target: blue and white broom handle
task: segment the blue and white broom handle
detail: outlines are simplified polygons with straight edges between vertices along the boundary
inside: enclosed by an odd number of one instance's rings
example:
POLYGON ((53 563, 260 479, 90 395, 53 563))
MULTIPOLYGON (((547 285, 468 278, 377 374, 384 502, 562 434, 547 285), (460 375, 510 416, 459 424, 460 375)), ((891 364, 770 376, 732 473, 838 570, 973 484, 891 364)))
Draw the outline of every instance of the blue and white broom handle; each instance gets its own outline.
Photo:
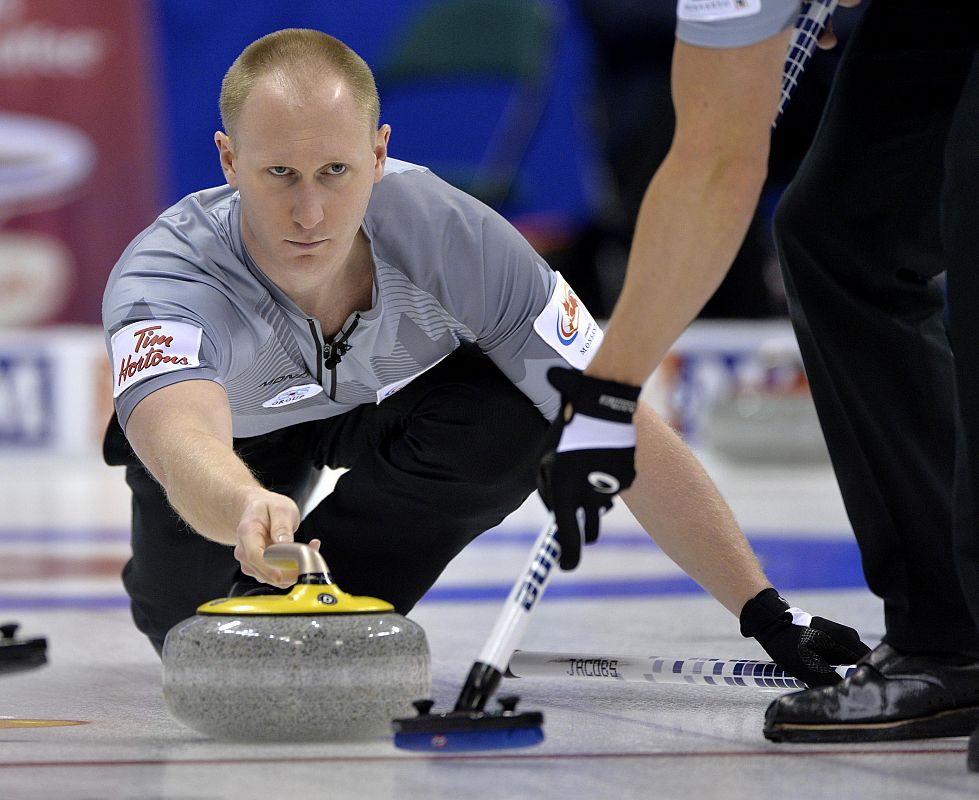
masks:
MULTIPOLYGON (((785 672, 773 662, 750 660, 724 660, 713 658, 694 658, 680 659, 651 656, 646 657, 527 651, 515 650, 510 659, 507 677, 582 680, 609 682, 628 682, 750 687, 772 689, 805 689, 806 684, 785 672)), ((840 666, 835 669, 842 677, 846 677, 854 670, 855 666, 840 666)))
POLYGON ((559 570, 560 546, 556 538, 557 527, 552 514, 550 519, 538 535, 527 563, 513 587, 479 656, 479 661, 494 667, 503 673, 527 626, 532 611, 541 598, 554 572, 559 570))
POLYGON ((797 84, 800 76, 816 47, 817 40, 825 29, 838 3, 838 0, 811 0, 811 2, 805 3, 796 24, 783 72, 783 80, 777 114, 773 127, 781 116, 787 103, 797 84))

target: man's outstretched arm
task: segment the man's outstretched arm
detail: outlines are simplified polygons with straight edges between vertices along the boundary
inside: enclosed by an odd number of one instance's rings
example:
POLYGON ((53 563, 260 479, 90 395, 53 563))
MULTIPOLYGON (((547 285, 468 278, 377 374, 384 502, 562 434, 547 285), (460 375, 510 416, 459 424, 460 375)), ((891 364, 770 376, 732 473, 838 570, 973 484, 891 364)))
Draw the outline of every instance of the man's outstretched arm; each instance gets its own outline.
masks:
POLYGON ((226 392, 218 383, 207 380, 189 380, 169 385, 150 394, 138 403, 129 418, 126 428, 126 436, 142 462, 164 489, 173 508, 196 532, 214 541, 235 547, 235 555, 245 573, 271 584, 288 585, 293 575, 286 570, 272 568, 263 562, 264 549, 272 542, 291 541, 300 521, 300 512, 292 498, 264 489, 233 449, 232 418, 226 392))
POLYGON ((789 606, 773 588, 719 491, 677 434, 642 401, 636 411, 636 478, 632 488, 622 496, 629 508, 664 553, 739 619, 742 635, 755 638, 778 665, 810 685, 832 684, 840 680, 833 666, 853 663, 869 650, 854 629, 789 606))

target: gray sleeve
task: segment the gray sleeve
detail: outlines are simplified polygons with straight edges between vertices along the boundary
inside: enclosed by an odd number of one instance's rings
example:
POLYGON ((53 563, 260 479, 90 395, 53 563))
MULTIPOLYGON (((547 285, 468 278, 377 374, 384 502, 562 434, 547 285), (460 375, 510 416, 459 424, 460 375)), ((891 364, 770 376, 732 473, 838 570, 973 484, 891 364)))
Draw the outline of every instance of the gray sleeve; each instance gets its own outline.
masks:
POLYGON ((150 279, 129 275, 120 280, 110 281, 103 300, 103 316, 106 344, 112 369, 114 403, 120 424, 125 429, 131 412, 140 401, 153 392, 168 385, 186 380, 204 379, 222 383, 230 364, 229 356, 215 342, 230 342, 230 335, 221 336, 222 328, 228 334, 226 299, 208 285, 161 279, 150 279))
POLYGON ((485 205, 426 171, 415 170, 385 176, 372 199, 368 222, 376 245, 389 263, 403 265, 414 284, 439 302, 447 315, 464 328, 464 332, 535 405, 549 419, 557 415, 560 399, 545 377, 552 365, 584 367, 597 349, 603 334, 573 292, 508 221, 485 205))
POLYGON ((572 366, 583 369, 597 350, 602 338, 601 330, 564 280, 548 266, 516 229, 500 217, 494 215, 485 220, 482 229, 482 280, 483 314, 477 334, 477 344, 512 382, 531 399, 546 418, 553 419, 559 411, 559 395, 545 377, 551 366, 572 366))
POLYGON ((794 25, 799 15, 801 4, 799 0, 678 0, 676 38, 688 44, 709 48, 734 48, 747 46, 765 40, 794 25))

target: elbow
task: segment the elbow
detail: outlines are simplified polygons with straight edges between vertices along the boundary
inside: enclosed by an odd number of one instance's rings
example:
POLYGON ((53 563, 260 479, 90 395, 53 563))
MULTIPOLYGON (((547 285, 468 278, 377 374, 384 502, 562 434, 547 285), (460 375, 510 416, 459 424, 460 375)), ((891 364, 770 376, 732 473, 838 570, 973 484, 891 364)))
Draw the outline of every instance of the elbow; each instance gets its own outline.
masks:
POLYGON ((678 132, 667 158, 672 162, 676 170, 690 181, 719 190, 730 196, 752 204, 757 200, 768 176, 768 166, 770 137, 767 130, 764 136, 733 135, 729 138, 718 136, 687 138, 678 132))
POLYGON ((767 176, 767 159, 762 161, 736 162, 724 162, 717 165, 712 176, 712 184, 718 188, 721 193, 732 198, 732 203, 745 210, 749 210, 753 213, 759 201, 767 176))
POLYGON ((166 467, 167 462, 163 448, 151 436, 137 429, 133 430, 127 429, 126 434, 133 451, 143 466, 157 482, 166 490, 170 483, 168 471, 166 467))

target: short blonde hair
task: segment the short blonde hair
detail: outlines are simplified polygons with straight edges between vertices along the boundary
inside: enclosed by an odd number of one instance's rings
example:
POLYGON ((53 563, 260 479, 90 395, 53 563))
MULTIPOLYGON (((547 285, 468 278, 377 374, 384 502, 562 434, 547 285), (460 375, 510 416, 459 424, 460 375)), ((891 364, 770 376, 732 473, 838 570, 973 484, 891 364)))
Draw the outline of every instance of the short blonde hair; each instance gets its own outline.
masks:
POLYGON ((267 35, 248 45, 236 59, 226 73, 222 82, 219 106, 225 133, 233 138, 245 101, 258 80, 268 74, 276 72, 292 82, 303 85, 325 75, 338 76, 350 90, 371 126, 372 133, 378 129, 380 110, 379 98, 373 74, 365 61, 343 42, 320 31, 309 29, 283 29, 267 35))

